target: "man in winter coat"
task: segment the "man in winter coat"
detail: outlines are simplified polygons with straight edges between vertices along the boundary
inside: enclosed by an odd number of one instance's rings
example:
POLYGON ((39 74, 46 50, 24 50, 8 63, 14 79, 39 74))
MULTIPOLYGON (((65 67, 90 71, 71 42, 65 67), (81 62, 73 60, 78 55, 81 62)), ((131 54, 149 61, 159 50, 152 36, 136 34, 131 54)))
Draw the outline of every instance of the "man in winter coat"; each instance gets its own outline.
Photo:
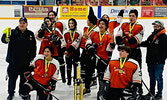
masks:
POLYGON ((33 32, 27 29, 28 23, 27 24, 27 19, 24 17, 23 17, 19 19, 19 25, 14 29, 10 30, 10 28, 5 29, 7 30, 6 32, 4 31, 2 36, 1 41, 6 44, 8 43, 8 50, 6 60, 9 64, 7 71, 8 73, 9 78, 8 85, 8 91, 9 95, 7 98, 7 100, 12 100, 13 97, 15 92, 15 89, 16 81, 19 74, 20 76, 19 93, 21 96, 22 92, 23 85, 26 80, 24 77, 24 72, 28 67, 30 62, 36 55, 36 41, 33 32))
POLYGON ((162 98, 163 82, 163 77, 162 75, 165 63, 165 61, 167 57, 167 38, 166 31, 164 27, 164 23, 160 21, 156 21, 152 23, 154 30, 151 35, 147 38, 147 40, 141 43, 141 46, 147 48, 146 61, 146 62, 148 66, 148 71, 150 79, 150 92, 152 93, 149 93, 145 96, 146 98, 151 96, 151 94, 154 95, 155 93, 155 88, 156 82, 157 80, 158 86, 157 84, 158 90, 158 91, 156 95, 155 95, 155 99, 157 100, 161 100, 162 98))

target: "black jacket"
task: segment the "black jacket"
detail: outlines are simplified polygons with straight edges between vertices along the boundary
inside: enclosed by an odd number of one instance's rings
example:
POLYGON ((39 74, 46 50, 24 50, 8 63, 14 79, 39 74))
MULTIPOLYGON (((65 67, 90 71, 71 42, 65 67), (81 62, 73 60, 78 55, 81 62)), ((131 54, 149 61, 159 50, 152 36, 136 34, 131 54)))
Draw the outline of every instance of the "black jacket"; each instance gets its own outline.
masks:
POLYGON ((20 31, 18 27, 14 28, 16 29, 11 30, 11 34, 9 43, 5 41, 6 35, 7 34, 3 34, 1 40, 4 43, 8 43, 8 50, 6 60, 9 64, 15 65, 17 67, 21 67, 21 69, 23 69, 27 67, 28 64, 29 66, 30 61, 33 60, 33 59, 36 55, 36 41, 34 35, 35 34, 31 31, 26 29, 27 30, 23 33, 20 31))
POLYGON ((147 40, 141 43, 140 46, 145 47, 147 47, 146 62, 148 65, 161 64, 165 64, 165 61, 167 57, 167 35, 165 34, 166 30, 164 29, 156 33, 154 32, 149 36, 147 40))

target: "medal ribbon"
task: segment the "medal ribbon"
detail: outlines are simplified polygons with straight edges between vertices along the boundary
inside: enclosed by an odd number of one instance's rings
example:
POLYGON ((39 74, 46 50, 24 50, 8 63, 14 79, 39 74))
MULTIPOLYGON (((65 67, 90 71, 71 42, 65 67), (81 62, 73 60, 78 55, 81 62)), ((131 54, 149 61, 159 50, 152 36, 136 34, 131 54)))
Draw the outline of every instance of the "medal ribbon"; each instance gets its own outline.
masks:
POLYGON ((47 27, 48 32, 51 33, 53 32, 51 31, 50 31, 47 27))
POLYGON ((123 64, 122 62, 122 58, 120 58, 120 69, 122 69, 125 63, 127 58, 124 59, 123 64))
POLYGON ((70 29, 70 35, 72 42, 74 39, 75 35, 75 31, 73 32, 73 36, 71 31, 70 29))
POLYGON ((106 33, 106 31, 105 31, 102 36, 100 30, 99 33, 100 40, 101 42, 103 37, 106 33))
POLYGON ((132 31, 134 27, 137 22, 137 20, 133 25, 132 27, 130 22, 129 28, 129 32, 130 30, 129 36, 133 35, 131 34, 131 30, 132 31))
POLYGON ((87 33, 89 36, 89 34, 96 26, 97 25, 93 25, 95 26, 88 31, 87 29, 87 33))
POLYGON ((47 61, 45 58, 45 74, 47 72, 51 61, 47 61))

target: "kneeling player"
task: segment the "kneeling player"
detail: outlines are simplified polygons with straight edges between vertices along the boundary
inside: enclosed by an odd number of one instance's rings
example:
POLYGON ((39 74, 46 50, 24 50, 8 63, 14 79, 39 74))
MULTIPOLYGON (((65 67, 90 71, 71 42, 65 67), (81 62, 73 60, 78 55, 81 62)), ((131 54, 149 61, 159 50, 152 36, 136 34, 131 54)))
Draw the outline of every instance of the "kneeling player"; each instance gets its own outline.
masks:
POLYGON ((47 46, 43 49, 44 55, 38 55, 34 60, 30 66, 29 69, 29 71, 25 72, 25 75, 27 79, 27 82, 24 83, 24 87, 23 92, 21 96, 23 99, 24 100, 30 100, 30 94, 29 96, 30 91, 35 90, 37 91, 38 100, 52 100, 52 98, 50 94, 48 93, 54 90, 56 85, 57 79, 58 77, 59 65, 58 61, 52 58, 52 56, 54 53, 54 51, 52 47, 47 46), (32 75, 31 76, 31 71, 34 71, 34 74, 32 75))
POLYGON ((132 59, 128 58, 128 56, 130 53, 130 48, 127 46, 122 46, 118 47, 120 58, 115 60, 112 60, 110 61, 107 69, 104 76, 104 80, 109 81, 108 84, 110 81, 110 86, 109 91, 107 95, 108 95, 107 100, 120 100, 121 96, 122 98, 122 93, 125 88, 128 84, 132 82, 133 84, 133 96, 128 99, 129 100, 136 100, 137 95, 136 92, 139 85, 140 87, 141 81, 141 74, 138 62, 132 59))

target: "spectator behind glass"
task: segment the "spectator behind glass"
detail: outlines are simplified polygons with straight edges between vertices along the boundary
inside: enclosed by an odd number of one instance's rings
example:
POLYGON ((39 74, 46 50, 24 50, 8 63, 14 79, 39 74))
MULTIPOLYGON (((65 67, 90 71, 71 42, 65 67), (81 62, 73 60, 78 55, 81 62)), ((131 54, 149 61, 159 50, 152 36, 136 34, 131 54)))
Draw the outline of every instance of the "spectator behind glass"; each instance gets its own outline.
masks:
POLYGON ((130 5, 139 5, 140 1, 141 0, 130 0, 130 5))

